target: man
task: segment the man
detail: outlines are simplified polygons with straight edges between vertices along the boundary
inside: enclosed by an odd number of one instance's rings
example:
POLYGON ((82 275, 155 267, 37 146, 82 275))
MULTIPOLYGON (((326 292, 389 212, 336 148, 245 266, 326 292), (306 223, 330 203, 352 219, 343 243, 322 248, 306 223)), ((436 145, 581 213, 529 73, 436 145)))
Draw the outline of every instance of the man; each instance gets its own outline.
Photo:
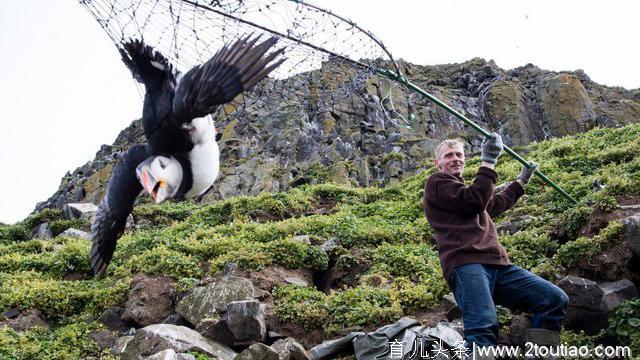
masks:
POLYGON ((472 346, 496 346, 499 327, 494 304, 518 308, 533 315, 531 319, 532 328, 527 333, 526 340, 539 345, 557 345, 559 341, 559 332, 569 298, 560 288, 526 270, 511 264, 504 248, 498 241, 497 231, 492 220, 513 206, 524 193, 524 187, 530 180, 537 164, 533 163, 531 168, 523 167, 519 177, 499 193, 494 194, 494 188, 499 176, 494 170, 495 164, 503 148, 501 136, 494 133, 482 142, 481 165, 472 184, 468 187, 464 184, 462 176, 465 164, 463 144, 457 140, 446 140, 437 147, 435 164, 439 171, 430 176, 426 183, 424 196, 425 214, 434 231, 443 273, 463 314, 464 330, 468 348, 472 346))

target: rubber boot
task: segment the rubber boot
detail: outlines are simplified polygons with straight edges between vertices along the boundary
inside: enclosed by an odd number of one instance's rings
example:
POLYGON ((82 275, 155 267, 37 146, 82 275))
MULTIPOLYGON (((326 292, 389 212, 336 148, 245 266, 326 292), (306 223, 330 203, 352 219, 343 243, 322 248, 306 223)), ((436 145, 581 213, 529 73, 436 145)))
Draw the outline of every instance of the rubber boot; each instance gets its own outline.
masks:
MULTIPOLYGON (((559 332, 540 328, 532 328, 527 330, 525 337, 525 343, 530 342, 540 347, 544 347, 546 351, 541 354, 548 356, 539 356, 529 357, 525 356, 525 359, 535 359, 554 360, 558 358, 552 355, 557 354, 560 338, 559 332)), ((524 351, 531 347, 525 345, 524 351)))

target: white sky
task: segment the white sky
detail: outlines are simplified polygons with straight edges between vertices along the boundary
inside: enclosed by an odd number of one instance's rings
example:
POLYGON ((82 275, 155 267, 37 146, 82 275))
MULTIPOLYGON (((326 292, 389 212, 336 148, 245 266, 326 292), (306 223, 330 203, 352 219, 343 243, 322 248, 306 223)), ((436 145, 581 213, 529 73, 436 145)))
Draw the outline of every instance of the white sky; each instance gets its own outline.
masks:
MULTIPOLYGON (((111 144, 119 132, 141 114, 142 99, 130 74, 121 62, 116 49, 91 15, 76 1, 28 0, 30 1, 0 1, 0 64, 2 84, 0 88, 0 107, 2 114, 0 125, 0 222, 10 223, 23 219, 36 205, 54 193, 65 173, 92 159, 101 144, 111 144)), ((462 62, 474 57, 493 59, 501 67, 507 69, 532 63, 542 68, 556 71, 582 69, 595 81, 607 85, 640 88, 640 80, 637 17, 640 12, 640 3, 632 1, 503 1, 451 0, 447 1, 403 0, 315 0, 316 4, 350 18, 373 33, 384 42, 395 57, 422 65, 462 62)))

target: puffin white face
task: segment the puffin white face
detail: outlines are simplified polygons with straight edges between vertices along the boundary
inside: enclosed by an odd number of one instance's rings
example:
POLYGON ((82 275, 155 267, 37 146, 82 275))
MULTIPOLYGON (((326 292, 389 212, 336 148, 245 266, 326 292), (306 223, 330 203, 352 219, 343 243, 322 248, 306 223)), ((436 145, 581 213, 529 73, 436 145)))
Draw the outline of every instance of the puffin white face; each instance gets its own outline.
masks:
POLYGON ((193 119, 190 124, 184 126, 185 129, 189 131, 189 135, 191 139, 194 144, 202 144, 211 141, 215 139, 215 128, 214 123, 210 116, 204 116, 206 117, 197 118, 193 119))
POLYGON ((183 172, 181 164, 173 157, 155 156, 147 159, 138 165, 136 169, 136 174, 138 179, 148 193, 153 196, 156 204, 160 204, 167 199, 175 196, 182 182, 183 172))

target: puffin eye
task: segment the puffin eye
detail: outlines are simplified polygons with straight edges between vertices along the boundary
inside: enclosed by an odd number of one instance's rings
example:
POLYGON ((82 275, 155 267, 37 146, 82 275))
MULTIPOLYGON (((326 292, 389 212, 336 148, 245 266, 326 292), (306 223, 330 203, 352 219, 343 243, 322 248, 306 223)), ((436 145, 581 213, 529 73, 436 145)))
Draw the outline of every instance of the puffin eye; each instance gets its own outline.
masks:
POLYGON ((166 165, 163 161, 159 161, 161 168, 164 169, 166 168, 167 164, 166 165))

